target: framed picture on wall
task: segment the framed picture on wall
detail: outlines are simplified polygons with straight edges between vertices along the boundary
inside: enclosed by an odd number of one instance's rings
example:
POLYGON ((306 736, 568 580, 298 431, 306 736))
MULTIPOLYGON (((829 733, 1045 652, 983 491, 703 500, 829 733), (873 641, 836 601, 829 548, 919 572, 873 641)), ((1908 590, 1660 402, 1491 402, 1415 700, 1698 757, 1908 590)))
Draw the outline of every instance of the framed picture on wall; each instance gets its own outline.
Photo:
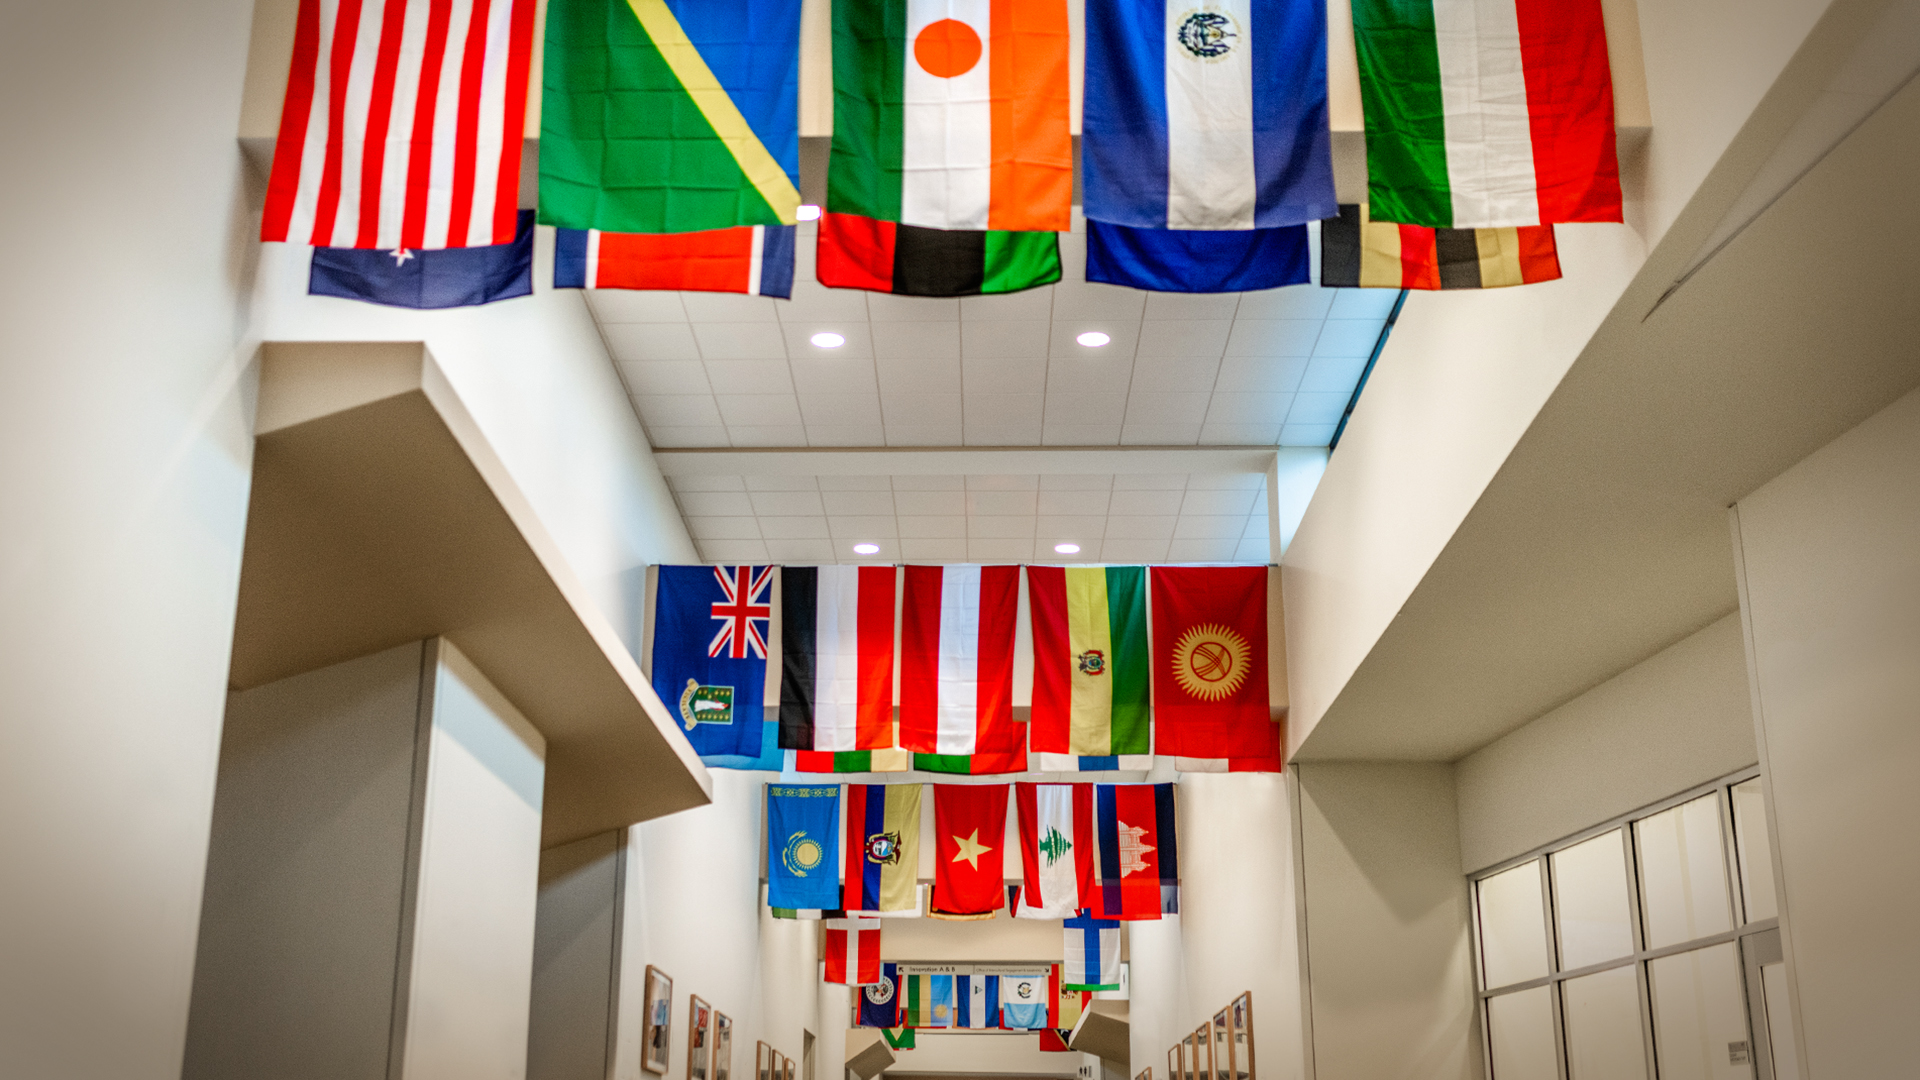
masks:
POLYGON ((756 1047, 755 1080, 772 1080, 773 1054, 770 1047, 763 1041, 758 1041, 756 1047))
POLYGON ((1215 1080, 1232 1080, 1233 1070, 1229 1009, 1223 1009, 1214 1016, 1211 1025, 1212 1047, 1215 1080))
POLYGON ((1168 1075, 1171 1080, 1184 1080, 1184 1065, 1181 1045, 1177 1044, 1168 1050, 1168 1075))
POLYGON ((652 965, 647 965, 645 972, 643 1018, 642 1067, 649 1072, 662 1075, 667 1074, 669 1058, 670 1016, 672 996, 672 978, 652 965))
POLYGON ((783 1056, 782 1063, 782 1080, 794 1080, 795 1074, 795 1064, 792 1059, 783 1056))
POLYGON ((1198 1047, 1193 1036, 1190 1032, 1182 1041, 1181 1048, 1184 1067, 1183 1080, 1200 1080, 1199 1073, 1198 1047))
POLYGON ((1204 1021, 1196 1030, 1193 1037, 1196 1049, 1196 1063, 1195 1070, 1198 1080, 1215 1080, 1215 1067, 1210 1023, 1204 1021))
POLYGON ((712 1080, 731 1080, 730 1072, 732 1041, 732 1022, 729 1017, 716 1011, 713 1018, 712 1061, 711 1072, 712 1080))
POLYGON ((688 1037, 687 1080, 710 1080, 711 1038, 712 1008, 696 995, 689 995, 689 1019, 690 1025, 688 1037))
POLYGON ((1251 1015, 1251 995, 1250 990, 1235 998, 1229 1007, 1233 1066, 1233 1080, 1252 1080, 1255 1076, 1254 1053, 1254 1039, 1251 1015))
POLYGON ((1135 1080, 1152 1080, 1152 1071, 1150 1066, 1141 1071, 1135 1078, 1135 1080))

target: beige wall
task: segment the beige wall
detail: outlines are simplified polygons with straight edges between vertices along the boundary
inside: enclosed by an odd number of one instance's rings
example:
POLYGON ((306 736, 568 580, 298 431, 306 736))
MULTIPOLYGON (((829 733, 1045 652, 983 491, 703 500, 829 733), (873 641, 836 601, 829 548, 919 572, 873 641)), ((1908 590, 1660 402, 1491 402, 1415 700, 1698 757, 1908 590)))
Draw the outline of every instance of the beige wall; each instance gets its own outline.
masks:
POLYGON ((1910 925, 1920 874, 1914 839, 1920 832, 1920 789, 1913 772, 1920 755, 1920 461, 1920 393, 1914 391, 1737 503, 1736 540, 1743 559, 1742 600, 1778 862, 1788 965, 1797 990, 1807 1075, 1818 1078, 1894 1076, 1912 1073, 1909 1025, 1920 1005, 1920 947, 1910 925))
POLYGON ((1480 869, 1753 763, 1757 758, 1739 614, 1730 614, 1456 763, 1463 871, 1480 869))
POLYGON ((1442 763, 1300 763, 1302 851, 1315 1080, 1477 1080, 1481 1075, 1468 930, 1468 892, 1460 866, 1453 770, 1442 763))

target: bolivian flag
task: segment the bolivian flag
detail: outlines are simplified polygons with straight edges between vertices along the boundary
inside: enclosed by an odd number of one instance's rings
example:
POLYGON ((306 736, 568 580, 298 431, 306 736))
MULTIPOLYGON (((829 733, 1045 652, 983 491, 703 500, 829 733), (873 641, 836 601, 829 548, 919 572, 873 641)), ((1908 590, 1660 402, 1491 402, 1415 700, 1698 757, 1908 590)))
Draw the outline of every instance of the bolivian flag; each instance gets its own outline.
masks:
POLYGON ((666 233, 794 223, 798 204, 798 72, 800 0, 549 0, 546 26, 540 144, 539 223, 623 233, 666 233))
POLYGON ((1035 662, 1029 738, 1032 751, 1101 757, 1151 754, 1145 571, 1142 567, 1060 567, 1030 566, 1027 570, 1035 662))
POLYGON ((1321 221, 1321 285, 1426 290, 1492 288, 1550 281, 1561 277, 1552 225, 1499 228, 1439 228, 1372 221, 1366 205, 1342 204, 1339 216, 1321 221))

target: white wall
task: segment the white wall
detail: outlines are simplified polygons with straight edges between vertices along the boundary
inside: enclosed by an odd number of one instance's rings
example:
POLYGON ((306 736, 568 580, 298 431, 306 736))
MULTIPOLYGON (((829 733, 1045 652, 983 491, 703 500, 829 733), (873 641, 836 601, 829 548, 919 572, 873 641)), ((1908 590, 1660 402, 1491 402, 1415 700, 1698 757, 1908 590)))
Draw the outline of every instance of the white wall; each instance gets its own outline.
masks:
POLYGON ((8 4, 0 37, 0 145, 6 146, 0 204, 0 500, 0 821, 0 1076, 174 1080, 181 1068, 251 455, 235 350, 246 260, 243 166, 233 140, 249 26, 246 0, 106 1, 94 4, 8 4))
POLYGON ((1299 747, 1405 602, 1611 307, 1773 82, 1826 4, 1823 0, 1642 0, 1638 5, 1654 129, 1643 151, 1625 154, 1626 224, 1557 226, 1564 279, 1519 289, 1411 294, 1283 563, 1293 696, 1289 743, 1299 747))
POLYGON ((1732 613, 1455 763, 1463 871, 1478 870, 1756 762, 1757 758, 1743 642, 1738 614, 1732 613))
POLYGON ((1920 789, 1913 772, 1920 759, 1920 479, 1920 393, 1914 391, 1736 504, 1736 543, 1743 559, 1742 602, 1776 848, 1788 968, 1796 986, 1807 1075, 1820 1078, 1910 1075, 1909 1023, 1920 1006, 1920 943, 1911 927, 1914 896, 1920 895, 1920 861, 1913 838, 1920 833, 1920 789))

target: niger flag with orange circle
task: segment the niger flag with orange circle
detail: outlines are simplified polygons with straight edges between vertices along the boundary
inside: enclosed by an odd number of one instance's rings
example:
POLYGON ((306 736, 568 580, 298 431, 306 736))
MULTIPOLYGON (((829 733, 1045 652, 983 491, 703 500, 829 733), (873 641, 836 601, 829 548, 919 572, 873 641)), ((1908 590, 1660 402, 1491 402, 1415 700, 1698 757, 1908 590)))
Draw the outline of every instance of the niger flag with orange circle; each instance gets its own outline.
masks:
POLYGON ((1268 567, 1245 567, 1153 567, 1151 573, 1152 681, 1156 754, 1196 758, 1253 758, 1273 755, 1276 733, 1270 718, 1267 617, 1268 567))

